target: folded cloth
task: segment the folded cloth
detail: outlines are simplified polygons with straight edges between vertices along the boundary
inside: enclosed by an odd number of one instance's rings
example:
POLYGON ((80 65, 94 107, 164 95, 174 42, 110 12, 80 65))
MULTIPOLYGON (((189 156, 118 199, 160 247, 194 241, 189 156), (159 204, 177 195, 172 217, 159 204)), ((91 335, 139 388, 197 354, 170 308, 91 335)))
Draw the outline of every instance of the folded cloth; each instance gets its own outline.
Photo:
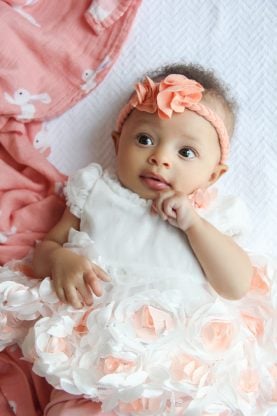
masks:
POLYGON ((0 1, 1 24, 0 29, 1 48, 0 65, 0 164, 1 171, 0 188, 0 265, 14 258, 20 258, 26 255, 36 240, 41 239, 44 235, 59 219, 64 207, 63 199, 60 192, 65 176, 59 173, 45 158, 50 153, 50 148, 40 144, 43 139, 43 131, 40 121, 57 116, 73 105, 96 87, 104 78, 118 56, 142 0, 99 0, 91 2, 92 0, 59 2, 48 0, 46 9, 44 1, 23 0, 0 1))
POLYGON ((49 400, 52 387, 46 382, 44 378, 38 376, 32 372, 31 365, 22 359, 22 355, 18 347, 12 346, 0 354, 0 412, 1 416, 14 416, 15 414, 18 416, 42 416, 43 411, 49 400))
POLYGON ((33 133, 41 123, 27 124, 12 119, 0 118, 0 167, 1 171, 0 186, 0 263, 4 263, 13 258, 20 258, 27 255, 35 241, 41 239, 44 235, 59 219, 64 209, 64 203, 61 191, 65 176, 59 173, 38 150, 32 146, 31 139, 33 133))
POLYGON ((100 0, 91 2, 91 0, 58 2, 54 0, 40 1, 19 1, 10 0, 6 2, 0 1, 0 12, 1 18, 0 37, 1 41, 0 74, 1 85, 0 92, 0 115, 13 116, 20 120, 49 119, 62 113, 76 103, 102 81, 111 68, 119 54, 133 22, 141 0, 100 0))

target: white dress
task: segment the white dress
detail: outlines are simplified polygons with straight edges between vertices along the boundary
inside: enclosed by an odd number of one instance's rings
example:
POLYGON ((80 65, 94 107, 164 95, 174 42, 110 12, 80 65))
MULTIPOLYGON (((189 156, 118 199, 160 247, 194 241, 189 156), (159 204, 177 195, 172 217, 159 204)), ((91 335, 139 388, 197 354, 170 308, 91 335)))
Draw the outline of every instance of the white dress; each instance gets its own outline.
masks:
MULTIPOLYGON (((33 362, 33 369, 55 387, 73 394, 83 394, 89 399, 102 401, 104 411, 113 410, 119 415, 258 416, 272 416, 277 414, 277 303, 276 270, 267 259, 259 256, 252 257, 255 272, 249 294, 239 301, 224 300, 210 287, 183 233, 149 212, 151 201, 147 201, 120 185, 115 175, 102 170, 96 163, 77 172, 68 182, 66 188, 67 203, 72 213, 80 218, 80 231, 71 229, 66 247, 86 256, 105 270, 112 278, 111 283, 103 283, 104 296, 95 299, 93 307, 84 306, 80 311, 60 303, 53 291, 49 277, 39 281, 27 278, 20 272, 16 272, 9 266, 1 268, 0 277, 0 313, 2 329, 0 339, 1 348, 16 342, 21 346, 25 358, 33 362)), ((218 198, 205 209, 200 209, 199 213, 224 233, 237 239, 245 228, 247 220, 243 205, 234 197, 218 198)))

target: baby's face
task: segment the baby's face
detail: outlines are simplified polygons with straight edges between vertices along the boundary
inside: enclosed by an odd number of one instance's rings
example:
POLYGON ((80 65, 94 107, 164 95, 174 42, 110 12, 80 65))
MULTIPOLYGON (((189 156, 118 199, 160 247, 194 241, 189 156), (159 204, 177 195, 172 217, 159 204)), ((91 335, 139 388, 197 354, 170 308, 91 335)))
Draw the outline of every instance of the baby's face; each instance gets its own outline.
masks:
POLYGON ((165 120, 160 119, 157 115, 133 110, 124 124, 120 135, 114 133, 117 157, 117 174, 122 185, 146 199, 155 199, 159 193, 168 190, 175 190, 189 195, 198 188, 206 188, 218 179, 221 174, 227 169, 225 165, 220 164, 220 148, 216 131, 210 123, 193 111, 186 110, 181 114, 175 114, 171 119, 165 120))

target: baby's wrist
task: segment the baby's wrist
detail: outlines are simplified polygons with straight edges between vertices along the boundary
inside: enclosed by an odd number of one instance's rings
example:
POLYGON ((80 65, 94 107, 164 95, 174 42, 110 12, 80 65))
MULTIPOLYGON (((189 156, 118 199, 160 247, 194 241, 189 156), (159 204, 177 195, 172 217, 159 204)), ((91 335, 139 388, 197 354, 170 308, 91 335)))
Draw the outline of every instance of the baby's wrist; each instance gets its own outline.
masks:
POLYGON ((184 230, 183 228, 184 233, 188 236, 189 236, 189 234, 197 232, 198 228, 200 230, 203 224, 203 220, 197 213, 194 209, 193 209, 191 213, 191 218, 184 230))

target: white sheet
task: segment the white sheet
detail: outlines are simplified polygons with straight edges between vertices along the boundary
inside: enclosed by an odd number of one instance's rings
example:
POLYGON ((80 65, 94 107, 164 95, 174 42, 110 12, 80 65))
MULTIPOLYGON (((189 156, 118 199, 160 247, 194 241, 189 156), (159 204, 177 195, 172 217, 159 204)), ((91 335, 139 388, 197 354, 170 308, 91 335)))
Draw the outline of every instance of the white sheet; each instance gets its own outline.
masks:
POLYGON ((248 205, 253 225, 248 241, 249 247, 277 257, 277 93, 277 0, 240 0, 233 2, 226 0, 144 0, 137 16, 131 33, 120 57, 110 73, 100 86, 81 102, 60 117, 45 124, 45 137, 53 149, 49 158, 59 169, 68 174, 92 161, 97 161, 106 166, 113 162, 114 156, 110 135, 118 111, 130 91, 130 86, 145 72, 162 64, 182 61, 199 63, 212 69, 228 83, 240 106, 237 130, 233 141, 228 174, 218 183, 225 193, 239 194, 248 205))

